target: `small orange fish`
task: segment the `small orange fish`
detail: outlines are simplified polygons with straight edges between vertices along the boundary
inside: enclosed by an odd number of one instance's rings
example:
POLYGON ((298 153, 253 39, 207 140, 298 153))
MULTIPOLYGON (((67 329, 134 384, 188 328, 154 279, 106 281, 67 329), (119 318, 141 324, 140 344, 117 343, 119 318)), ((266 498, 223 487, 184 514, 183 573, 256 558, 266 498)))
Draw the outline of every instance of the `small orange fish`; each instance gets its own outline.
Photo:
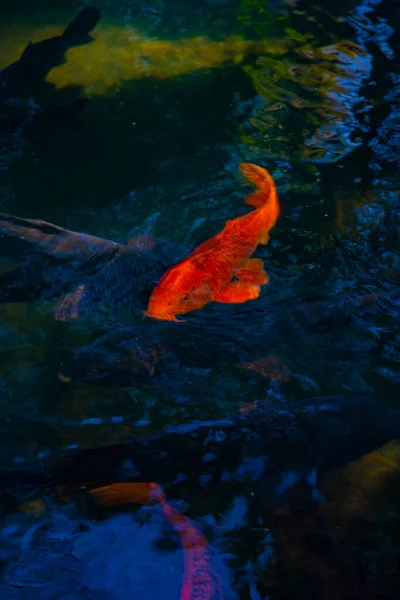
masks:
POLYGON ((261 259, 249 258, 254 252, 258 244, 267 244, 269 240, 269 232, 276 223, 280 210, 275 184, 271 176, 267 170, 249 163, 242 163, 240 168, 244 176, 258 188, 245 199, 245 203, 258 208, 250 213, 227 222, 223 230, 196 248, 188 257, 172 267, 165 273, 152 293, 147 310, 144 314, 157 319, 177 321, 176 316, 201 308, 211 301, 226 303, 242 303, 258 297, 260 293, 260 286, 268 283, 269 278, 265 270, 261 259))
POLYGON ((99 504, 106 506, 115 506, 126 503, 151 504, 159 504, 165 517, 180 537, 182 549, 184 550, 184 576, 181 591, 180 600, 212 600, 212 598, 222 598, 220 577, 212 570, 208 542, 204 535, 182 514, 167 503, 165 496, 159 485, 152 482, 136 482, 134 483, 116 483, 92 490, 89 492, 99 504))

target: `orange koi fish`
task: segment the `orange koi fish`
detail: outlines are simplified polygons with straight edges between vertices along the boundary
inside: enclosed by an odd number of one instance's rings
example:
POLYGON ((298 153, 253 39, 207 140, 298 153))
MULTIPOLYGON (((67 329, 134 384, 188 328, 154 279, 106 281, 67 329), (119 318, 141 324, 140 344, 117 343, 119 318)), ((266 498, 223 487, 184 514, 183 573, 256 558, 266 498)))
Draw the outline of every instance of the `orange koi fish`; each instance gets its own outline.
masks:
POLYGON ((180 600, 210 600, 214 598, 222 599, 221 586, 219 575, 214 572, 211 566, 211 559, 208 542, 204 535, 183 515, 167 503, 165 496, 159 485, 152 482, 136 482, 134 483, 116 483, 99 488, 90 490, 91 494, 99 504, 106 506, 115 506, 126 503, 151 504, 159 504, 167 520, 180 537, 181 545, 184 552, 184 573, 181 591, 180 600))
POLYGON ((163 275, 151 296, 147 310, 144 314, 157 319, 177 321, 176 316, 201 308, 211 301, 226 303, 242 303, 258 297, 260 293, 260 286, 268 283, 269 278, 265 270, 261 259, 249 258, 254 252, 258 244, 267 244, 269 240, 269 232, 276 223, 280 210, 275 184, 271 176, 267 170, 249 163, 242 163, 240 168, 243 175, 256 186, 256 190, 244 199, 246 203, 257 208, 250 213, 227 222, 223 230, 199 246, 185 259, 173 266, 163 275))

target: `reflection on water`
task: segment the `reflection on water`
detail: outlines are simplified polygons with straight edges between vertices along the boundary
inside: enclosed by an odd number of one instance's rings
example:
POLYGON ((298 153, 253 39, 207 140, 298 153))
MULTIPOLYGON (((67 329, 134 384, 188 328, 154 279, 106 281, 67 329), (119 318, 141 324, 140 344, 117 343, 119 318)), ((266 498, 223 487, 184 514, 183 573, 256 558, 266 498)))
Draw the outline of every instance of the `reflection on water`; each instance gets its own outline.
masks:
MULTIPOLYGON (((43 87, 0 106, 0 199, 2 212, 44 221, 125 244, 132 239, 144 239, 154 268, 162 271, 221 229, 226 221, 248 211, 242 201, 248 191, 237 173, 243 160, 266 166, 276 181, 282 212, 269 245, 256 250, 271 278, 258 299, 244 305, 207 306, 180 327, 141 320, 155 272, 138 263, 130 250, 122 260, 78 261, 76 248, 92 249, 84 237, 71 237, 64 256, 38 239, 2 259, 0 282, 11 282, 2 272, 16 267, 13 299, 32 299, 12 303, 8 286, 1 290, 0 362, 2 487, 0 506, 6 516, 1 536, 2 598, 120 598, 143 592, 148 598, 179 597, 184 559, 178 538, 154 507, 120 509, 113 514, 93 505, 85 493, 62 496, 53 488, 26 497, 9 470, 85 448, 99 448, 147 437, 196 420, 253 415, 258 406, 285 410, 287 403, 318 395, 364 395, 398 411, 400 374, 399 287, 400 200, 398 191, 399 139, 399 9, 395 0, 337 0, 311 5, 303 0, 266 3, 262 0, 110 2, 95 3, 102 15, 92 43, 68 49, 65 63, 51 70, 43 87), (79 319, 56 321, 57 307, 82 289, 79 319), (88 98, 81 111, 67 110, 79 98, 88 98), (8 490, 19 498, 21 510, 8 503, 8 490)), ((273 512, 247 484, 180 483, 177 509, 192 519, 210 542, 225 598, 397 598, 399 552, 398 447, 395 443, 326 475, 309 496, 316 475, 307 471, 297 483, 292 461, 309 448, 309 440, 279 457, 288 468, 273 460, 281 487, 290 489, 290 502, 273 512)), ((43 2, 34 13, 21 2, 6 10, 0 26, 0 69, 17 60, 28 43, 59 34, 81 7, 72 2, 58 12, 53 3, 43 2)), ((327 447, 338 458, 350 431, 343 423, 330 443, 322 427, 314 433, 321 457, 327 447)), ((279 440, 292 440, 296 427, 288 417, 277 433, 279 440)), ((184 446, 177 460, 184 470, 186 460, 184 446)), ((362 438, 366 420, 358 418, 362 438)), ((165 495, 176 482, 166 480, 165 495)), ((5 250, 10 239, 0 239, 5 250)))
MULTIPOLYGON (((231 36, 222 41, 214 41, 204 37, 191 38, 184 40, 169 41, 149 38, 143 33, 137 30, 127 30, 122 27, 108 27, 99 25, 94 36, 96 42, 93 48, 72 49, 68 52, 66 64, 53 70, 47 80, 59 88, 78 85, 82 87, 87 95, 105 94, 111 92, 120 93, 120 87, 127 82, 149 77, 159 80, 182 76, 194 72, 219 67, 227 63, 238 64, 251 55, 270 53, 276 55, 284 54, 290 46, 290 41, 281 40, 255 41, 247 41, 239 37, 231 36)), ((59 34, 59 29, 46 27, 34 33, 38 40, 59 34)), ((18 56, 27 45, 23 42, 12 52, 2 54, 2 62, 5 66, 9 61, 8 57, 18 56)), ((28 41, 32 38, 31 30, 22 28, 14 33, 18 40, 24 39, 28 41)))

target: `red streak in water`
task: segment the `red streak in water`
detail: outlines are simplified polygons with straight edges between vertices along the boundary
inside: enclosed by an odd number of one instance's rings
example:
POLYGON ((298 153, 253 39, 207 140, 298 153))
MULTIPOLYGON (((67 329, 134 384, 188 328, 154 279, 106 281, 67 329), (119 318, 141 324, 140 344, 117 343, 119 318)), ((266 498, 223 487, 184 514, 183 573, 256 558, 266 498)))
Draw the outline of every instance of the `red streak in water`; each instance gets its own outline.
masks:
POLYGON ((212 568, 210 546, 205 536, 193 524, 189 519, 167 503, 165 496, 159 485, 155 483, 138 482, 136 483, 116 483, 96 489, 90 490, 90 494, 101 504, 105 506, 115 506, 126 503, 151 504, 159 504, 165 517, 179 536, 184 556, 184 572, 180 600, 212 600, 214 597, 223 600, 220 577, 212 568))

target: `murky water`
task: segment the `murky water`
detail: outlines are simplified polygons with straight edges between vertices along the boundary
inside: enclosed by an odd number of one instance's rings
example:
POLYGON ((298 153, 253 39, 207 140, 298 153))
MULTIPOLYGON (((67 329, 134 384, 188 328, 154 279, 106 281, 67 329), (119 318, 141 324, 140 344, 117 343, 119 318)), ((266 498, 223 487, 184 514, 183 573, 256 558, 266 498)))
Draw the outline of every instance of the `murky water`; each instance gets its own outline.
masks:
MULTIPOLYGON (((0 105, 0 208, 3 213, 44 221, 125 244, 133 239, 145 240, 148 254, 172 265, 222 228, 225 222, 248 211, 242 199, 249 191, 237 171, 242 160, 267 167, 276 181, 282 212, 268 245, 256 249, 271 279, 257 300, 241 305, 211 304, 191 315, 183 327, 142 319, 142 300, 151 288, 147 268, 134 272, 122 261, 51 294, 49 280, 30 302, 9 302, 3 295, 0 307, 1 462, 7 482, 7 469, 64 454, 72 449, 96 448, 162 434, 166 428, 203 420, 233 417, 252 409, 252 403, 276 410, 314 396, 367 396, 384 408, 399 409, 400 347, 399 47, 400 13, 396 0, 341 0, 323 2, 244 0, 197 0, 97 1, 101 17, 90 43, 69 48, 65 63, 52 68, 43 84, 20 100, 12 99, 0 105), (60 300, 84 281, 85 291, 78 320, 55 320, 60 300), (130 357, 139 353, 145 376, 139 383, 130 357), (76 100, 89 99, 83 110, 74 110, 76 100)), ((400 552, 398 484, 399 452, 395 442, 370 455, 359 449, 319 482, 317 506, 304 512, 251 505, 258 492, 239 482, 228 493, 224 485, 187 489, 175 505, 198 525, 210 543, 224 598, 397 598, 400 587, 397 568, 400 552)), ((3 570, 0 596, 6 598, 125 598, 141 594, 151 598, 179 598, 185 552, 157 509, 131 506, 109 512, 83 499, 42 491, 4 516, 0 559, 3 570)), ((82 6, 72 0, 57 7, 55 2, 25 3, 9 2, 0 15, 0 70, 19 58, 26 45, 59 34, 82 6)), ((35 262, 28 249, 14 263, 35 262)), ((5 250, 2 271, 12 267, 5 250)), ((329 449, 341 457, 341 446, 329 449)))

